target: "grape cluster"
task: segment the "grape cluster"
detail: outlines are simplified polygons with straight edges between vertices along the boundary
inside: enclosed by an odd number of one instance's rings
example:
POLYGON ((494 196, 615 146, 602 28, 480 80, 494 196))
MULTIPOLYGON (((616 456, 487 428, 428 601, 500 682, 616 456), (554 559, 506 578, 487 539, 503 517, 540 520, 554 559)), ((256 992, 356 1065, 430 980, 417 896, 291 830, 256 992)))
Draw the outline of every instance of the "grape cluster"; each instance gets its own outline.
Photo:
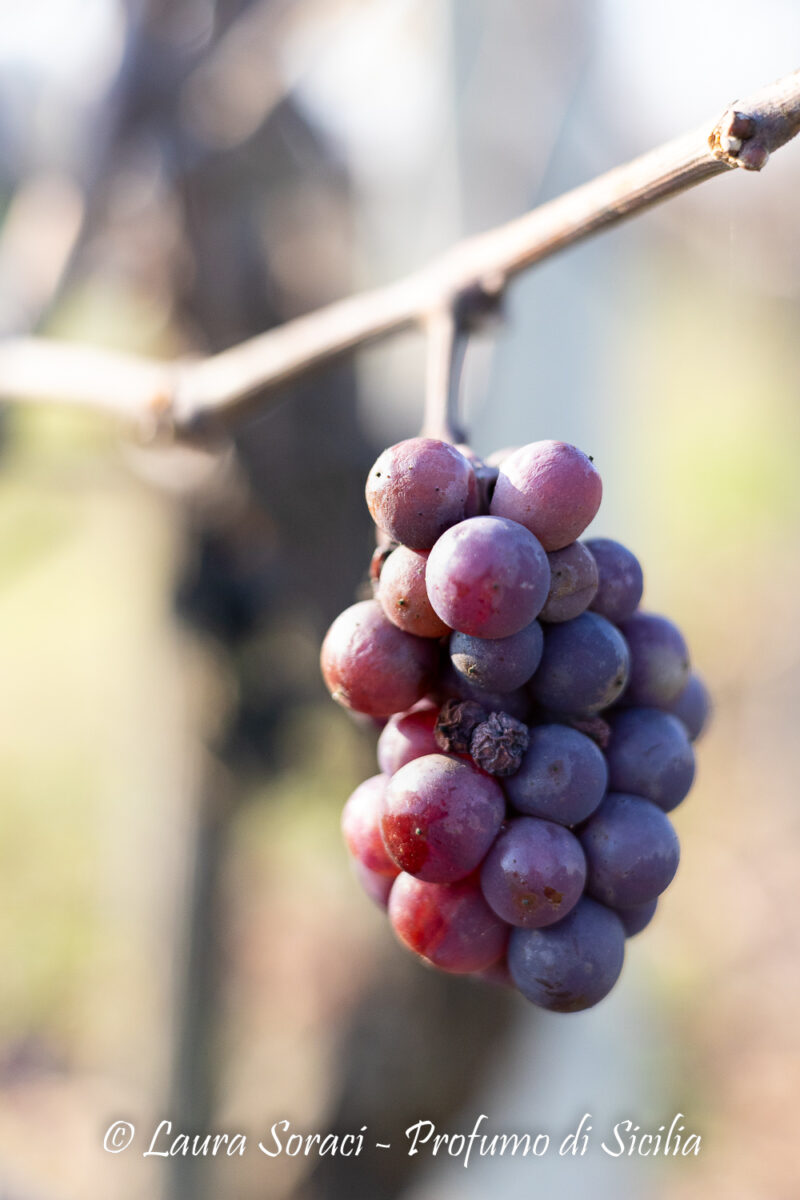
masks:
POLYGON ((709 701, 678 628, 664 617, 639 610, 644 578, 636 556, 612 539, 578 540, 601 505, 602 483, 592 460, 570 444, 543 440, 480 462, 470 449, 429 438, 411 438, 384 451, 369 473, 365 495, 378 532, 370 573, 374 597, 355 604, 335 619, 323 643, 321 659, 324 681, 337 702, 379 723, 378 773, 359 786, 345 804, 341 827, 357 876, 372 899, 386 908, 397 937, 428 963, 450 972, 475 974, 513 984, 534 1004, 563 1013, 588 1008, 608 994, 622 970, 626 939, 646 927, 678 867, 679 847, 668 813, 684 799, 694 778, 693 743, 707 721, 709 701))

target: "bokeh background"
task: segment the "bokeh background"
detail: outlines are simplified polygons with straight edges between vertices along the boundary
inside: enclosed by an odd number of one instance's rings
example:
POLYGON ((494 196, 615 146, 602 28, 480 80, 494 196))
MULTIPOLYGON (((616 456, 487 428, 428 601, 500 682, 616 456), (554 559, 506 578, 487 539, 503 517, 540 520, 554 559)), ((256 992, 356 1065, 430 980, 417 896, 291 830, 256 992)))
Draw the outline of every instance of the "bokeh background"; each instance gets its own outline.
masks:
MULTIPOLYGON (((477 452, 554 436, 592 452, 605 482, 605 502, 592 530, 627 542, 644 561, 647 605, 681 623, 717 703, 691 799, 676 815, 683 863, 651 929, 631 944, 622 983, 600 1007, 580 1017, 551 1017, 492 987, 436 976, 410 960, 350 878, 337 827, 347 793, 373 769, 374 739, 327 700, 317 670, 319 639, 362 580, 372 537, 361 490, 369 465, 383 445, 418 432, 422 408, 423 346, 411 333, 354 355, 286 390, 281 406, 207 447, 152 449, 101 418, 34 405, 6 409, 0 433, 0 1194, 6 1199, 446 1200, 477 1196, 787 1200, 797 1195, 796 1129, 800 1083, 798 886, 800 451, 800 145, 786 147, 760 176, 726 175, 534 270, 511 286, 502 326, 469 348, 464 405, 477 452), (419 1118, 467 1131, 482 1111, 494 1130, 568 1133, 586 1111, 601 1136, 623 1118, 653 1130, 679 1112, 704 1141, 700 1158, 475 1159, 471 1165, 406 1156, 401 1131, 419 1118), (197 1162, 140 1156, 161 1118, 181 1130, 245 1130, 254 1144, 281 1118, 305 1133, 368 1128, 394 1149, 349 1160, 247 1157, 197 1162), (103 1153, 104 1130, 120 1117, 137 1124, 137 1142, 123 1155, 103 1153)), ((719 113, 730 101, 796 67, 800 9, 789 0, 659 3, 605 0, 3 0, 0 4, 0 335, 34 331, 163 356, 213 351, 359 287, 392 280, 464 235, 504 220, 719 113)))

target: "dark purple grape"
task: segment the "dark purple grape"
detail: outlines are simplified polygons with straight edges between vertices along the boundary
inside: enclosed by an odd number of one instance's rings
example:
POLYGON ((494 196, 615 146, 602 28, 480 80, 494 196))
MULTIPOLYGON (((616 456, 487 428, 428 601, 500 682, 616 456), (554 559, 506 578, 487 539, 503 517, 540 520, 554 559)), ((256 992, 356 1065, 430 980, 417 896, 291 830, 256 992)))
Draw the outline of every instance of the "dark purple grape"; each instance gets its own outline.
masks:
POLYGON ((679 863, 679 846, 676 834, 667 816, 652 802, 633 795, 610 793, 581 830, 580 839, 586 856, 587 868, 587 893, 603 903, 615 908, 625 908, 645 903, 661 894, 673 879, 679 863))
POLYGON ((620 626, 629 647, 631 660, 630 678, 624 699, 626 704, 666 708, 675 701, 688 682, 690 671, 689 653, 685 640, 676 626, 664 616, 637 612, 620 626))
POLYGON ((583 891, 586 878, 585 857, 578 839, 561 825, 529 817, 519 817, 509 821, 498 835, 481 868, 481 887, 489 905, 505 921, 517 927, 537 928, 552 924, 562 919, 578 901, 583 891))
POLYGON ((344 840, 351 855, 375 873, 387 875, 393 878, 397 875, 397 867, 388 856, 381 832, 381 822, 384 812, 386 788, 389 781, 387 775, 381 774, 369 778, 357 787, 345 803, 341 818, 341 828, 344 840))
POLYGON ((550 552, 548 556, 551 570, 551 583, 547 601, 540 615, 541 621, 557 623, 573 619, 589 608, 597 590, 598 582, 597 566, 591 553, 579 542, 574 542, 562 549, 550 552))
POLYGON ((465 761, 439 754, 417 758, 403 767, 392 777, 387 789, 382 827, 383 838, 391 859, 408 874, 429 882, 448 883, 465 878, 479 865, 495 838, 505 815, 505 800, 500 784, 465 761))
POLYGON ((573 620, 546 627, 542 660, 530 683, 530 694, 536 703, 556 714, 594 714, 612 704, 623 691, 628 681, 629 655, 625 640, 616 627, 598 614, 586 612, 573 620))
POLYGON ((599 581, 596 594, 590 606, 595 611, 617 624, 631 617, 639 605, 643 591, 643 573, 637 558, 624 546, 612 539, 598 538, 589 540, 584 544, 596 561, 599 581))
POLYGON ((575 541, 594 518, 601 502, 602 484, 599 474, 588 457, 575 447, 559 441, 539 441, 522 447, 501 462, 490 509, 493 516, 508 518, 523 525, 535 535, 547 551, 558 550, 575 541))
POLYGON ((383 717, 407 710, 424 697, 433 682, 438 662, 438 646, 436 642, 405 634, 389 621, 377 601, 369 600, 354 604, 338 616, 329 629, 322 646, 321 667, 325 682, 334 699, 343 706, 374 717, 383 717))
POLYGON ((650 923, 655 914, 657 907, 657 898, 642 904, 625 908, 618 908, 614 910, 621 921, 627 938, 633 937, 646 928, 650 923))
POLYGON ((695 741, 701 736, 708 721, 711 710, 711 703, 708 691, 700 677, 694 673, 675 700, 666 706, 666 710, 678 718, 687 729, 690 741, 695 741))
POLYGON ((503 638, 519 632, 537 616, 545 602, 550 582, 550 570, 546 555, 536 538, 515 521, 492 517, 477 517, 453 526, 438 539, 429 556, 426 574, 427 589, 432 606, 441 619, 454 630, 480 638, 503 638))
POLYGON ((400 629, 420 637, 437 638, 447 635, 451 630, 434 612, 427 595, 425 577, 428 552, 418 552, 401 545, 391 553, 382 568, 377 596, 387 617, 400 629))
POLYGON ((517 689, 529 680, 539 664, 543 648, 543 634, 539 622, 535 620, 518 632, 507 637, 492 639, 484 639, 457 632, 451 634, 449 645, 450 658, 456 670, 471 684, 483 690, 494 692, 507 692, 517 689))
POLYGON ((388 904, 390 922, 399 940, 421 957, 442 970, 454 973, 469 973, 484 970, 503 957, 508 941, 508 927, 490 910, 474 879, 445 885, 427 882, 402 873, 393 885, 388 904))
POLYGON ((367 504, 376 524, 393 539, 414 550, 428 550, 448 527, 464 520, 470 511, 477 511, 477 482, 471 465, 451 444, 435 439, 419 437, 403 441, 385 450, 376 461, 369 474, 366 487, 367 504))
POLYGON ((622 709, 612 720, 612 734, 606 753, 609 771, 609 785, 613 791, 637 795, 656 803, 663 811, 670 812, 687 796, 693 781, 695 769, 694 755, 685 728, 676 717, 652 708, 622 709))
POLYGON ((351 856, 350 861, 355 876, 366 895, 376 904, 385 909, 395 880, 400 873, 398 868, 394 868, 394 874, 390 875, 374 871, 369 868, 362 862, 351 856))
POLYGON ((532 930, 514 929, 511 934, 508 952, 508 964, 513 981, 525 997, 535 1005, 557 1012, 577 1012, 595 1005, 609 993, 619 977, 624 962, 625 936, 622 922, 613 911, 584 897, 563 920, 548 928, 532 930))
POLYGON ((396 714, 389 719, 378 740, 377 749, 378 766, 385 775, 390 776, 413 759, 440 751, 434 733, 438 712, 436 705, 424 702, 408 712, 396 714))
POLYGON ((519 770, 504 783, 508 799, 519 812, 569 826, 587 819, 600 803, 607 788, 608 774, 605 757, 593 740, 575 729, 559 724, 549 724, 531 728, 529 735, 529 745, 519 770))

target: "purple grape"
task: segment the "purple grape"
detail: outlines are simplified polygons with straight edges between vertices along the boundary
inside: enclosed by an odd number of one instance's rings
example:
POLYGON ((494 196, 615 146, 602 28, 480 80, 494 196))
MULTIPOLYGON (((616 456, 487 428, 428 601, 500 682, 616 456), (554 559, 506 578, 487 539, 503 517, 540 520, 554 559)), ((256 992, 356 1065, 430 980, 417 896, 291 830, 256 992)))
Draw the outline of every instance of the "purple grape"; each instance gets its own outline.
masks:
POLYGON ((562 549, 550 552, 548 556, 551 570, 551 583, 547 601, 540 615, 541 621, 557 623, 573 619, 582 613, 590 606, 597 590, 598 582, 597 566, 591 553, 579 542, 574 542, 562 549))
POLYGON ((427 590, 432 606, 441 619, 454 630, 480 638, 503 638, 517 633, 531 623, 545 603, 550 582, 550 570, 546 554, 535 537, 515 521, 492 517, 477 517, 453 526, 438 539, 429 556, 426 573, 427 590))
POLYGON ((424 697, 433 682, 438 661, 438 645, 434 641, 415 637, 400 630, 388 620, 377 601, 369 600, 354 604, 339 615, 328 630, 321 649, 321 667, 325 682, 334 699, 343 706, 374 717, 383 717, 407 710, 424 697))
POLYGON ((546 627, 542 660, 530 683, 530 694, 536 703, 556 714, 594 714, 612 704, 623 691, 628 681, 629 655, 625 640, 616 627, 598 614, 585 612, 573 620, 546 627))
POLYGON ((393 539, 414 550, 429 550, 447 528, 464 520, 470 511, 477 511, 477 481, 470 463, 449 443, 430 438, 418 437, 403 441, 385 450, 379 457, 370 471, 366 486, 367 505, 376 524, 393 539))
POLYGON ((451 635, 449 643, 450 658, 456 670, 471 684, 483 690, 494 692, 508 692, 520 687, 529 680, 540 662, 543 648, 543 633, 538 621, 534 620, 522 630, 507 637, 494 639, 484 639, 457 632, 451 635))
POLYGON ((428 552, 418 552, 401 545, 393 551, 383 565, 380 576, 377 597, 386 615, 393 624, 408 633, 427 638, 439 638, 448 634, 451 630, 435 613, 428 598, 425 582, 425 576, 428 552))
POLYGON ((402 873, 392 887, 388 905, 390 922, 400 941, 417 954, 442 970, 454 973, 470 973, 487 969, 504 956, 508 940, 508 927, 491 911, 473 879, 446 885, 427 882, 402 873))
POLYGON ((614 910, 621 921, 627 938, 633 937, 646 928, 650 923, 655 914, 657 907, 658 899, 653 899, 642 904, 625 908, 618 908, 614 910))
POLYGON ((357 787, 345 803, 341 818, 341 828, 344 840, 352 856, 373 872, 394 878, 397 873, 397 867, 388 856, 381 832, 381 822, 384 812, 386 788, 389 781, 387 775, 381 774, 369 778, 357 787))
POLYGON ((400 873, 398 868, 394 868, 394 874, 390 875, 372 870, 359 860, 351 856, 350 861, 353 872, 358 882, 368 897, 377 905, 385 909, 395 880, 400 873))
POLYGON ((620 625, 629 647, 631 660, 630 679, 624 698, 626 704, 665 708, 675 701, 688 682, 690 671, 689 653, 684 638, 676 626, 665 617, 653 614, 637 613, 620 625))
POLYGON ((695 769, 694 755, 685 728, 676 717, 652 708, 622 709, 612 720, 612 734, 606 753, 609 772, 609 785, 613 791, 637 795, 654 802, 665 812, 671 811, 686 797, 693 781, 695 769))
POLYGON ((489 906, 505 921, 517 927, 538 928, 560 921, 580 899, 586 880, 585 857, 578 839, 560 824, 524 816, 509 821, 498 835, 481 868, 481 887, 489 906))
POLYGON ((711 703, 708 691, 700 677, 694 673, 675 700, 665 707, 665 710, 677 717, 687 729, 690 741, 695 741, 702 735, 711 711, 711 703))
POLYGON ((547 551, 559 550, 576 540, 593 519, 600 505, 602 494, 602 482, 590 459, 574 446, 559 441, 540 441, 522 447, 501 462, 490 509, 493 516, 509 518, 523 525, 535 535, 547 551))
POLYGON ((598 538, 589 540, 584 544, 596 561, 599 582, 596 594, 590 605, 591 609, 617 624, 631 617, 639 605, 643 591, 643 573, 637 558, 624 546, 612 539, 598 538))
POLYGON ((403 871, 427 882, 448 883, 465 878, 480 864, 493 842, 505 816, 505 801, 501 787, 495 780, 461 759, 435 754, 416 759, 402 767, 392 778, 387 788, 382 826, 383 838, 390 857, 403 871))
POLYGON ((581 830, 580 839, 586 856, 587 868, 587 893, 603 903, 615 908, 625 908, 645 903, 657 897, 673 880, 679 861, 679 848, 677 836, 667 816, 653 803, 637 796, 611 792, 581 830))
POLYGON ((378 740, 377 749, 378 766, 385 775, 390 776, 407 763, 417 758, 439 752, 439 747, 433 734, 438 714, 438 707, 427 702, 423 702, 408 712, 396 714, 389 719, 378 740))
POLYGON ((584 897, 563 920, 548 928, 532 930, 512 929, 508 952, 508 964, 513 981, 525 997, 537 1006, 557 1012, 577 1012, 595 1005, 610 992, 622 970, 625 948, 624 928, 618 916, 608 908, 584 897))
POLYGON ((588 818, 601 802, 608 783, 608 772, 604 755, 594 741, 575 729, 559 724, 548 724, 531 728, 529 735, 529 746, 518 772, 506 781, 505 790, 509 801, 519 812, 568 826, 576 824, 588 818))

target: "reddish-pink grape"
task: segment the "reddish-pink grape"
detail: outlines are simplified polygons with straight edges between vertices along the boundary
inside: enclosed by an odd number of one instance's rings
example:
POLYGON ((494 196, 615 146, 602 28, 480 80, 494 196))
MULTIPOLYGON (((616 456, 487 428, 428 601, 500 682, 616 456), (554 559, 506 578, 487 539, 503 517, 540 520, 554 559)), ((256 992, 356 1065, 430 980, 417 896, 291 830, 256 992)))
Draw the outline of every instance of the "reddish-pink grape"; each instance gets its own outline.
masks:
POLYGON ((385 450, 376 461, 369 474, 366 487, 367 504, 376 524, 393 539, 412 549, 419 550, 430 549, 443 531, 477 511, 477 481, 471 465, 452 444, 431 438, 418 437, 405 440, 385 450))
POLYGON ((525 816, 507 821, 481 867, 481 887, 488 903, 501 919, 517 927, 538 928, 552 924, 563 918, 580 899, 586 880, 586 861, 580 843, 572 833, 560 824, 525 816))
POLYGON ((439 617, 454 630, 480 638, 503 638, 519 632, 533 621, 545 603, 550 583, 550 570, 546 555, 536 538, 516 522, 496 517, 477 517, 454 526, 441 536, 429 555, 426 573, 428 596, 439 617))
POLYGON ((462 759, 435 754, 413 760, 396 772, 387 787, 382 825, 383 838, 391 859, 408 874, 429 882, 446 883, 463 879, 477 867, 493 843, 505 815, 505 800, 500 784, 462 759))
POLYGON ((341 815, 341 829, 344 840, 351 854, 373 872, 396 877, 397 868, 386 851, 381 830, 381 822, 384 812, 386 788, 390 778, 384 774, 379 774, 366 780, 355 789, 346 802, 341 815))
POLYGON ((576 618, 589 607, 593 600, 598 586, 597 566, 593 557, 581 542, 574 542, 562 549, 550 552, 548 556, 551 570, 551 583, 547 601, 540 615, 540 620, 552 623, 558 623, 576 618))
POLYGON ((383 717, 408 709, 425 696, 433 682, 438 661, 438 644, 434 641, 415 637, 400 630, 388 620, 378 602, 371 600, 356 603, 339 615, 330 627, 322 645, 321 666, 325 682, 334 699, 346 707, 374 717, 383 717))
POLYGON ((399 713, 389 719, 378 740, 377 750, 378 764, 385 775, 390 776, 413 759, 440 752, 434 735, 439 709, 435 704, 424 702, 407 713, 399 713))
POLYGON ((401 545, 391 553, 382 566, 377 596, 387 617, 400 629, 420 637, 437 638, 447 635, 451 630, 438 616, 430 604, 426 589, 425 576, 428 551, 418 552, 401 545))
POLYGON ((532 532, 548 552, 558 550, 577 540, 596 514, 602 498, 602 481, 591 460, 574 446, 558 441, 539 441, 522 447, 501 462, 490 508, 491 515, 508 518, 522 524, 532 532))
POLYGON ((425 960, 443 970, 454 973, 470 973, 485 970, 504 956, 508 940, 508 927, 491 911, 475 881, 471 879, 446 885, 426 882, 402 873, 393 885, 388 904, 390 922, 400 941, 425 960))

